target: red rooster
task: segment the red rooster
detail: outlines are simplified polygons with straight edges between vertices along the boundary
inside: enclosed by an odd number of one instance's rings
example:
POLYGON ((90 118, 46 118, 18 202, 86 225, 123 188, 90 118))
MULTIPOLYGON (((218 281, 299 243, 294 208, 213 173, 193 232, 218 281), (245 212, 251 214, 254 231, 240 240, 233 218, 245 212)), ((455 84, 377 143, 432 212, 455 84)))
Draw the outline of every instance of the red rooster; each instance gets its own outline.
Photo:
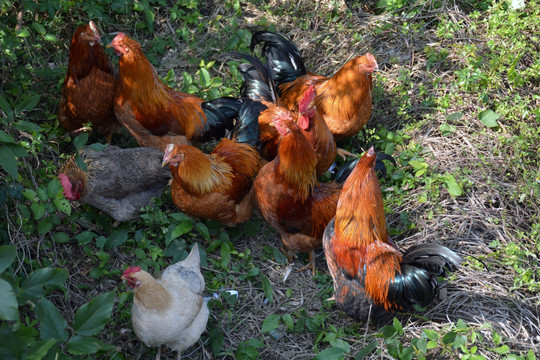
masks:
POLYGON ((373 146, 360 160, 345 182, 339 198, 335 218, 328 225, 324 233, 323 242, 326 259, 334 284, 334 298, 339 308, 357 321, 366 321, 370 312, 375 315, 379 312, 400 310, 410 308, 414 304, 427 305, 433 298, 437 285, 436 277, 445 274, 445 268, 453 272, 462 261, 457 254, 445 247, 437 244, 421 244, 413 247, 402 253, 396 248, 389 238, 387 230, 380 186, 374 169, 376 156, 373 146))
POLYGON ((251 42, 251 51, 259 43, 264 42, 263 53, 273 69, 274 78, 280 93, 280 98, 289 109, 294 110, 309 86, 314 86, 317 94, 314 104, 323 117, 336 140, 353 136, 365 126, 371 115, 372 107, 372 72, 379 70, 375 57, 369 53, 356 57, 348 62, 330 78, 313 74, 307 71, 299 51, 292 42, 279 35, 269 31, 259 31, 253 35, 251 42))
POLYGON ((283 243, 290 261, 295 252, 308 252, 313 273, 315 275, 314 250, 321 245, 322 235, 326 226, 335 213, 341 185, 334 183, 318 183, 316 175, 316 158, 312 147, 304 136, 296 123, 286 119, 275 119, 273 123, 282 138, 279 144, 278 153, 275 159, 261 168, 253 186, 253 195, 265 220, 281 235, 283 243))
POLYGON ((111 142, 111 134, 119 130, 120 125, 115 116, 113 107, 116 79, 116 75, 112 65, 101 45, 101 37, 94 22, 90 21, 88 25, 79 26, 76 30, 71 41, 69 65, 62 89, 63 96, 59 105, 58 118, 59 124, 67 131, 74 131, 82 127, 84 123, 90 122, 99 134, 108 136, 107 141, 111 142))
POLYGON ((144 54, 139 43, 123 33, 119 33, 110 44, 114 49, 115 53, 119 56, 119 77, 116 91, 114 109, 117 118, 128 130, 141 146, 154 147, 164 152, 168 144, 192 144, 210 137, 219 138, 223 137, 226 129, 231 129, 240 106, 238 99, 228 98, 220 98, 210 102, 212 111, 208 111, 202 107, 203 100, 193 95, 171 89, 159 79, 156 71, 144 54))

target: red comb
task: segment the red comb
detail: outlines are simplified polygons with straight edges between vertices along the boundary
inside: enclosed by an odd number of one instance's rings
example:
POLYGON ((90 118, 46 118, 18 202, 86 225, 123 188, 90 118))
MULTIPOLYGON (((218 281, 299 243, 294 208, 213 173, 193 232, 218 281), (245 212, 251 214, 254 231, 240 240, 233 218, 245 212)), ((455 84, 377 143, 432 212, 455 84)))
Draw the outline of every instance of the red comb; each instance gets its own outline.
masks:
POLYGON ((299 112, 303 113, 304 112, 309 109, 311 104, 314 100, 316 96, 316 93, 313 85, 310 85, 308 89, 305 91, 304 95, 300 101, 299 104, 299 112))
POLYGON ((123 274, 123 277, 126 277, 131 274, 134 273, 138 272, 142 270, 140 267, 130 267, 126 269, 123 274))

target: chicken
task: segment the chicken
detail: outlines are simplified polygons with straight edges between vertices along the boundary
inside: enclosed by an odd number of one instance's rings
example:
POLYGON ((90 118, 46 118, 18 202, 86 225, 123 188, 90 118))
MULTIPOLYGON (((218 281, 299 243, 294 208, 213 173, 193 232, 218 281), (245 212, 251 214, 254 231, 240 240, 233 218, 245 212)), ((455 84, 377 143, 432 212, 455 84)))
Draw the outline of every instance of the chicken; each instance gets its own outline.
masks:
POLYGON ((274 119, 273 124, 282 137, 278 149, 278 153, 276 158, 261 168, 253 186, 253 195, 264 218, 282 236, 282 242, 290 261, 295 252, 308 252, 313 274, 315 275, 314 250, 321 245, 323 232, 329 221, 334 217, 341 185, 336 183, 318 183, 316 175, 316 158, 312 147, 304 136, 296 123, 286 119, 274 119))
POLYGON ((271 76, 271 69, 255 57, 245 54, 234 53, 230 55, 248 60, 249 63, 240 64, 238 68, 244 79, 241 91, 243 96, 263 102, 268 108, 261 113, 259 122, 263 147, 262 156, 270 162, 276 155, 279 142, 281 138, 275 127, 269 125, 274 118, 286 117, 297 122, 303 134, 314 149, 317 161, 316 172, 318 177, 329 169, 336 157, 336 143, 328 127, 314 105, 316 94, 313 86, 308 87, 293 111, 287 110, 277 96, 274 82, 271 76))
POLYGON ((200 257, 197 243, 195 244, 187 258, 166 268, 162 274, 161 279, 156 280, 150 274, 138 267, 130 267, 124 271, 122 279, 133 288, 134 296, 134 301, 132 309, 132 324, 135 334, 146 345, 159 347, 156 359, 160 359, 162 343, 178 353, 176 358, 180 359, 182 351, 195 344, 205 330, 209 315, 209 310, 206 302, 201 295, 205 287, 205 282, 200 270, 200 257))
POLYGON ((114 49, 115 53, 119 56, 119 77, 115 95, 114 111, 118 119, 128 130, 141 146, 154 147, 164 152, 168 144, 195 144, 211 137, 222 138, 225 134, 225 130, 230 130, 234 122, 234 117, 238 112, 240 104, 238 99, 230 98, 221 98, 211 101, 213 111, 205 111, 201 105, 205 102, 196 96, 171 89, 159 79, 156 71, 144 54, 139 43, 123 33, 119 33, 110 44, 114 49))
POLYGON ((189 145, 177 145, 171 144, 167 147, 163 160, 163 165, 168 164, 173 177, 171 188, 171 195, 178 208, 188 215, 203 218, 214 219, 230 227, 245 222, 250 218, 252 211, 252 206, 250 193, 253 182, 260 166, 259 143, 259 130, 257 121, 260 111, 266 107, 260 103, 245 99, 238 115, 238 121, 233 130, 233 139, 223 138, 209 155, 204 154, 201 150, 189 145))
POLYGON ((372 107, 372 72, 379 70, 375 57, 369 53, 355 58, 349 61, 330 78, 313 74, 307 71, 299 51, 292 42, 277 34, 267 31, 259 31, 253 35, 251 42, 252 52, 257 44, 263 42, 263 53, 273 69, 274 77, 280 93, 280 98, 288 109, 294 110, 309 86, 314 86, 317 96, 314 102, 336 140, 343 139, 355 135, 365 126, 371 115, 372 107))
POLYGON ((422 244, 414 246, 403 253, 398 250, 388 236, 380 187, 374 168, 376 156, 373 146, 360 160, 345 182, 340 195, 335 217, 328 225, 324 233, 323 244, 326 260, 334 283, 334 298, 339 308, 357 321, 366 321, 370 313, 375 317, 391 311, 407 309, 415 304, 426 305, 433 299, 437 284, 437 276, 444 275, 446 270, 455 271, 462 260, 455 252, 437 244, 422 244))
POLYGON ((101 45, 101 38, 94 23, 90 21, 88 25, 80 26, 76 29, 71 42, 70 51, 70 56, 67 73, 63 85, 62 92, 63 96, 59 105, 58 118, 59 124, 67 131, 72 132, 82 127, 84 123, 90 122, 95 130, 100 134, 108 136, 107 140, 110 144, 111 135, 119 130, 120 125, 115 116, 113 107, 116 79, 116 75, 112 65, 101 45))
POLYGON ((62 167, 58 176, 63 187, 65 198, 73 201, 77 200, 97 208, 108 214, 117 222, 123 222, 133 220, 137 218, 142 207, 146 206, 152 198, 159 197, 163 188, 171 178, 170 172, 160 166, 163 153, 156 149, 148 148, 135 148, 123 149, 113 146, 108 146, 100 152, 87 147, 82 149, 78 152, 87 169, 80 168, 74 156, 70 158, 62 167))

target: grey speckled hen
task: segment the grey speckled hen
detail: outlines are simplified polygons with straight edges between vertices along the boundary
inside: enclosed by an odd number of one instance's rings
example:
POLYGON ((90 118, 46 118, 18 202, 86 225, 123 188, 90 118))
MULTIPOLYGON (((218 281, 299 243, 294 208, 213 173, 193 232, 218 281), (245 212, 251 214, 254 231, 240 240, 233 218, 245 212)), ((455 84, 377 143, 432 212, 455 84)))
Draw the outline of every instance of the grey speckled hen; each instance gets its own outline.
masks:
POLYGON ((115 220, 119 222, 129 221, 137 218, 141 208, 147 205, 152 198, 160 196, 163 188, 171 178, 170 170, 161 166, 163 152, 152 148, 132 148, 124 149, 113 146, 109 146, 100 151, 85 147, 78 152, 86 166, 85 170, 81 169, 73 157, 66 162, 60 171, 59 178, 64 190, 64 196, 69 200, 78 200, 95 207, 107 213, 115 220))

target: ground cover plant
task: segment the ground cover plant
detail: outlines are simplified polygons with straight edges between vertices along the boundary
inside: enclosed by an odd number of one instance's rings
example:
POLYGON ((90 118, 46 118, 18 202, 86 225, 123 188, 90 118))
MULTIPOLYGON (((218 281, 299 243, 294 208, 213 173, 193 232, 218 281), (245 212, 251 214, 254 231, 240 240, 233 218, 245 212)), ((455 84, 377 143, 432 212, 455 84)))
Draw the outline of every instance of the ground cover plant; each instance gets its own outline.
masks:
MULTIPOLYGON (((0 327, 0 357, 7 359, 38 359, 71 358, 122 359, 152 358, 157 351, 143 346, 133 333, 130 322, 131 292, 119 279, 126 266, 137 265, 157 274, 169 264, 184 258, 194 243, 200 243, 211 317, 200 341, 182 355, 191 359, 383 359, 537 359, 540 346, 540 170, 539 166, 540 112, 539 0, 525 1, 352 1, 244 1, 178 0, 0 1, 0 49, 2 64, 0 91, 0 327), (413 313, 397 313, 386 321, 375 321, 370 325, 354 323, 325 299, 332 296, 332 283, 321 248, 317 258, 317 275, 294 271, 307 261, 301 256, 284 282, 289 266, 280 250, 279 237, 258 215, 234 229, 186 216, 176 209, 167 191, 144 210, 140 220, 114 226, 111 217, 93 208, 65 200, 57 176, 60 165, 81 146, 106 141, 93 133, 67 134, 58 126, 56 113, 68 60, 69 41, 76 27, 91 20, 99 26, 104 44, 112 40, 112 32, 123 31, 138 40, 165 83, 207 99, 238 94, 241 79, 236 69, 237 63, 221 56, 229 50, 248 52, 251 33, 265 28, 286 35, 298 45, 310 71, 328 76, 353 57, 368 51, 375 55, 381 71, 374 76, 373 115, 365 130, 338 145, 360 154, 371 145, 395 157, 398 166, 389 165, 387 178, 380 179, 390 233, 402 250, 418 242, 438 242, 460 253, 466 262, 446 280, 434 304, 413 313)), ((113 136, 114 145, 131 148, 137 144, 126 133, 113 136)), ((163 349, 163 357, 173 358, 174 354, 163 349)), ((116 67, 117 61, 111 50, 108 54, 116 67)))

